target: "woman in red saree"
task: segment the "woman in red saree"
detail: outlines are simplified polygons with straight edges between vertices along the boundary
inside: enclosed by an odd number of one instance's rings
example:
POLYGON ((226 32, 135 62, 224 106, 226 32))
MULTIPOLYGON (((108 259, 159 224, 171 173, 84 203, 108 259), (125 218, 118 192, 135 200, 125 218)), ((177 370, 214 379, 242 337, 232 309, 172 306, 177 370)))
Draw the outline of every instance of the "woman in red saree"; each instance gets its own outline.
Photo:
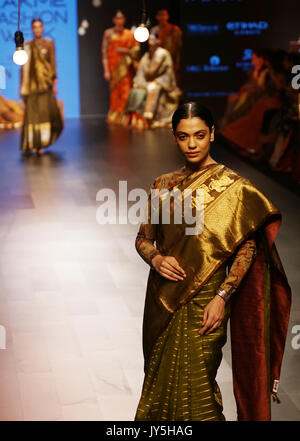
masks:
POLYGON ((160 9, 157 13, 156 17, 158 24, 151 29, 151 33, 155 33, 158 35, 161 42, 161 46, 165 49, 168 50, 171 55, 173 63, 173 67, 176 79, 177 86, 180 84, 180 73, 181 61, 182 39, 182 30, 176 25, 169 23, 169 14, 167 9, 160 9))
POLYGON ((290 288, 274 242, 281 222, 281 214, 269 199, 247 179, 222 164, 216 162, 210 155, 210 142, 214 140, 214 124, 210 111, 194 103, 188 103, 179 107, 175 113, 172 121, 175 140, 185 159, 185 165, 179 170, 159 176, 152 185, 149 193, 147 217, 140 227, 136 240, 136 248, 141 256, 151 267, 148 280, 143 321, 144 383, 134 420, 205 421, 224 420, 222 398, 216 379, 216 374, 222 358, 222 348, 226 341, 227 323, 230 316, 233 382, 239 420, 270 420, 270 396, 277 400, 279 377, 289 318, 291 295, 290 288), (192 195, 192 206, 204 211, 204 221, 201 233, 187 234, 185 216, 181 223, 173 218, 176 206, 174 198, 170 198, 169 210, 170 222, 163 222, 163 197, 156 192, 178 190, 184 194, 187 189, 192 195), (199 207, 196 192, 202 190, 203 204, 199 207))
POLYGON ((107 118, 108 124, 122 124, 124 119, 124 111, 132 84, 134 73, 133 62, 138 59, 140 49, 139 45, 135 40, 132 32, 124 27, 126 19, 125 15, 120 10, 113 17, 114 27, 107 29, 104 33, 102 43, 102 61, 104 73, 104 78, 109 82, 110 92, 110 106, 107 118))
MULTIPOLYGON (((277 72, 277 61, 276 54, 268 61, 268 65, 264 65, 264 58, 262 57, 263 51, 259 57, 253 53, 253 64, 259 69, 254 71, 251 79, 244 87, 242 92, 234 104, 234 108, 225 115, 220 124, 219 134, 233 147, 237 148, 239 153, 245 156, 249 156, 257 150, 262 138, 262 127, 264 118, 267 112, 274 112, 280 109, 283 105, 282 94, 285 87, 285 76, 281 72, 277 72)), ((255 51, 259 54, 262 51, 255 51)))

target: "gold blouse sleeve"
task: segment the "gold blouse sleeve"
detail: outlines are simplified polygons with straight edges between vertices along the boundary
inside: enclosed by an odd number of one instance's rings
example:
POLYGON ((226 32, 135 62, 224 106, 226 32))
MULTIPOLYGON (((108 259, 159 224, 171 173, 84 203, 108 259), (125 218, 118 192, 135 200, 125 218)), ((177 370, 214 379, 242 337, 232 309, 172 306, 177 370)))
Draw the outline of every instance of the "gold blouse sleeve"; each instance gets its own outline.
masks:
POLYGON ((52 40, 50 40, 49 51, 51 67, 52 67, 53 79, 53 80, 57 79, 56 59, 55 46, 54 41, 52 40))
POLYGON ((221 296, 225 302, 228 302, 232 295, 237 289, 250 267, 256 255, 256 243, 254 238, 250 238, 244 242, 239 248, 235 255, 234 259, 228 274, 221 285, 217 291, 216 295, 221 296))
POLYGON ((156 240, 156 224, 152 224, 150 221, 151 213, 151 190, 155 188, 153 182, 148 193, 147 219, 147 223, 141 223, 139 230, 137 234, 135 242, 135 246, 137 251, 144 261, 150 265, 152 269, 153 267, 151 263, 152 258, 160 253, 158 249, 153 245, 156 240))

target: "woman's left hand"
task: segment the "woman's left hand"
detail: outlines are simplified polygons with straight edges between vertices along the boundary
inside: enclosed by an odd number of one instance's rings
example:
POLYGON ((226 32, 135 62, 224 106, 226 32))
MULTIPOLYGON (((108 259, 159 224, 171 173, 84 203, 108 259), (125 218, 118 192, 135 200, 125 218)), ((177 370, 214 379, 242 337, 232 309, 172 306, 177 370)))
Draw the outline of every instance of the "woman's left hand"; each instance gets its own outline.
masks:
POLYGON ((128 48, 118 47, 117 46, 116 51, 117 53, 122 54, 127 54, 129 53, 129 49, 128 48))
POLYGON ((224 317, 225 307, 225 302, 219 295, 215 295, 215 296, 206 306, 204 310, 203 321, 201 329, 199 331, 199 335, 206 335, 208 334, 221 325, 224 317))
POLYGON ((55 80, 52 87, 52 91, 54 96, 56 96, 58 94, 57 85, 57 80, 55 80))

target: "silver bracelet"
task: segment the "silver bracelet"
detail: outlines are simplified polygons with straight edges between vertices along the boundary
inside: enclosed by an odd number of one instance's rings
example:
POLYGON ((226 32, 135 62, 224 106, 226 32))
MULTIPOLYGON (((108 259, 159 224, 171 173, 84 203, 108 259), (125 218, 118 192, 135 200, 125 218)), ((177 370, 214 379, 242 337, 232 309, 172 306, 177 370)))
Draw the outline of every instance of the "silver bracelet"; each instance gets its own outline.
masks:
POLYGON ((230 296, 229 292, 228 294, 223 288, 222 290, 218 290, 216 293, 216 295, 219 295, 225 302, 225 303, 229 300, 230 296))

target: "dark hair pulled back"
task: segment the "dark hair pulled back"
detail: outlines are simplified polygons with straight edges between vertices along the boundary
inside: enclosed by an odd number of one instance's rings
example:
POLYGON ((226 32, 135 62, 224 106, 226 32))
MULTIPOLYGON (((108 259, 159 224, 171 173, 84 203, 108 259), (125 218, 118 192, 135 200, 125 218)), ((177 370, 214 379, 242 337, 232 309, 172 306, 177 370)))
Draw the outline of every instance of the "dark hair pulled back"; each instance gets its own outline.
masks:
POLYGON ((204 106, 199 104, 195 102, 188 102, 180 105, 174 113, 172 119, 172 127, 174 132, 175 132, 179 123, 182 119, 186 119, 194 117, 198 117, 204 121, 211 131, 214 124, 214 120, 212 115, 209 109, 204 106))

